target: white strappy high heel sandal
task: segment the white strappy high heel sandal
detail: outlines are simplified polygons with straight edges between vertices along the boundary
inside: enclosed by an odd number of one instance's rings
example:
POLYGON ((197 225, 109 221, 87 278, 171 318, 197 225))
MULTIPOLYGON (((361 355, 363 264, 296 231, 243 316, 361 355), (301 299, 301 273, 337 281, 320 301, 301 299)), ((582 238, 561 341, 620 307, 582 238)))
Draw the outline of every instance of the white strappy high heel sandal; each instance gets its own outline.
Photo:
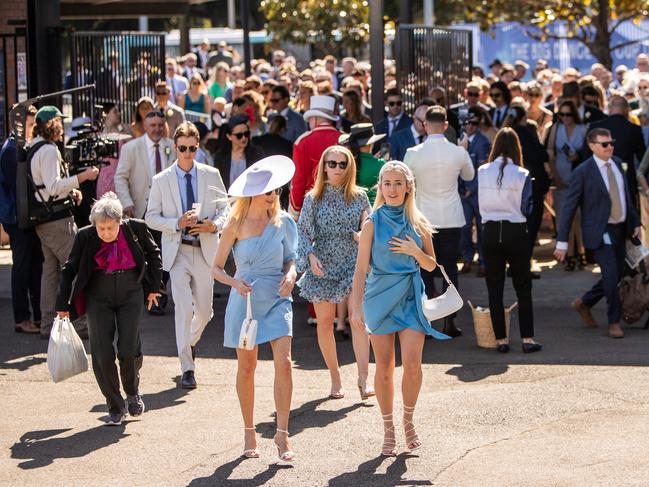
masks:
MULTIPOLYGON (((260 453, 258 449, 254 448, 255 449, 247 449, 242 452, 242 456, 246 458, 258 458, 260 457, 260 453)), ((251 428, 244 427, 244 430, 255 430, 255 428, 253 427, 249 427, 251 428)))
POLYGON ((386 415, 382 415, 384 431, 384 439, 381 452, 381 455, 390 457, 394 457, 397 455, 396 446, 396 439, 394 438, 390 439, 385 437, 386 433, 391 433, 394 435, 395 433, 393 421, 393 417, 392 413, 386 415), (391 426, 386 426, 386 424, 389 425, 391 424, 391 426))
POLYGON ((413 421, 412 421, 414 414, 415 407, 413 405, 412 407, 404 405, 404 412, 403 423, 406 442, 408 450, 413 451, 421 448, 422 444, 415 429, 413 421), (407 415, 411 419, 405 419, 407 415))
MULTIPOLYGON (((295 453, 291 450, 287 450, 283 452, 281 451, 280 447, 274 439, 275 446, 277 447, 278 454, 279 460, 287 462, 292 462, 295 458, 295 453)), ((281 433, 286 434, 288 440, 288 431, 277 428, 275 433, 281 433)))

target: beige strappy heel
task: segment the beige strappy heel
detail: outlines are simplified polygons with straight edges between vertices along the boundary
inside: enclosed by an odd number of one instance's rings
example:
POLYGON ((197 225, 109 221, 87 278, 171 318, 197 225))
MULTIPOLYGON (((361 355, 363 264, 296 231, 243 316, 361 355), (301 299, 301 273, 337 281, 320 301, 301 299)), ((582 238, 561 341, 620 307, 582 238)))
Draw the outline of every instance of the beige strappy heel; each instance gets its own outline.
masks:
MULTIPOLYGON (((242 452, 242 456, 246 458, 258 458, 260 457, 260 453, 258 449, 254 448, 255 449, 247 449, 242 452)), ((255 428, 253 427, 249 427, 251 428, 244 427, 244 430, 255 430, 255 428)))
MULTIPOLYGON (((292 462, 295 458, 295 453, 291 450, 287 450, 283 452, 281 451, 280 447, 274 439, 274 442, 278 452, 278 456, 281 461, 292 462)), ((277 428, 275 433, 282 433, 286 434, 288 439, 288 431, 277 428)))
POLYGON ((384 430, 384 439, 381 452, 382 456, 394 457, 397 455, 396 448, 396 439, 394 438, 390 439, 385 437, 387 433, 391 433, 395 435, 393 420, 393 415, 391 413, 386 415, 382 415, 383 424, 384 430), (389 425, 391 424, 391 426, 386 426, 386 424, 389 425))
POLYGON ((406 442, 408 450, 413 451, 421 448, 422 444, 415 429, 414 424, 412 420, 414 415, 415 406, 409 406, 403 405, 404 412, 403 423, 406 442), (406 419, 407 415, 411 419, 406 419))

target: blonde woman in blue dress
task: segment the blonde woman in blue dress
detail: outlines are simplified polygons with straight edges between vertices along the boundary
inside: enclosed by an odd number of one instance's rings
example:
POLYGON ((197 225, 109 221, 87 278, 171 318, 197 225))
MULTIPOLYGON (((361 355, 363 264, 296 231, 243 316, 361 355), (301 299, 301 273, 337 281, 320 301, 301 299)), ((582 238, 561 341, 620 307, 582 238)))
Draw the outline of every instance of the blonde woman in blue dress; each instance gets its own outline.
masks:
POLYGON ((293 162, 285 156, 271 156, 252 165, 233 182, 227 193, 237 197, 224 228, 212 268, 212 276, 221 283, 232 286, 225 314, 224 346, 236 349, 238 364, 236 384, 244 425, 244 457, 259 458, 254 423, 254 377, 257 361, 257 345, 252 351, 238 348, 240 330, 246 315, 247 297, 250 293, 253 319, 258 321, 256 345, 269 342, 272 348, 275 371, 274 391, 277 429, 274 440, 281 461, 292 461, 295 456, 290 447, 288 439, 288 423, 292 392, 292 371, 291 350, 292 328, 292 292, 297 276, 294 263, 296 258, 297 228, 291 216, 279 209, 279 189, 289 182, 295 172, 293 162), (237 271, 234 276, 228 275, 224 269, 227 258, 232 250, 237 271))
MULTIPOLYGON (((304 273, 298 283, 301 296, 314 305, 318 323, 317 328, 318 344, 331 376, 330 398, 339 399, 344 397, 334 335, 334 321, 338 304, 347 302, 351 289, 358 245, 360 226, 367 216, 370 209, 367 193, 356 185, 356 165, 352 152, 341 146, 331 146, 324 151, 318 165, 314 187, 305 197, 298 223, 299 238, 297 268, 304 273)), ((352 337, 358 372, 358 387, 362 401, 375 394, 368 382, 369 356, 369 340, 366 332, 352 329, 352 337)))
POLYGON ((396 442, 393 418, 395 353, 395 334, 399 336, 403 369, 402 389, 403 403, 403 424, 407 448, 414 451, 422 445, 415 429, 413 416, 422 381, 421 361, 424 341, 427 334, 439 339, 448 339, 449 337, 433 329, 423 314, 424 285, 419 272, 420 267, 428 271, 435 270, 436 264, 432 241, 432 226, 415 206, 415 183, 410 169, 400 161, 390 161, 383 166, 379 174, 378 190, 372 213, 362 228, 351 296, 351 323, 357 330, 368 330, 376 361, 375 384, 376 396, 383 416, 384 438, 381 454, 396 457, 396 442))

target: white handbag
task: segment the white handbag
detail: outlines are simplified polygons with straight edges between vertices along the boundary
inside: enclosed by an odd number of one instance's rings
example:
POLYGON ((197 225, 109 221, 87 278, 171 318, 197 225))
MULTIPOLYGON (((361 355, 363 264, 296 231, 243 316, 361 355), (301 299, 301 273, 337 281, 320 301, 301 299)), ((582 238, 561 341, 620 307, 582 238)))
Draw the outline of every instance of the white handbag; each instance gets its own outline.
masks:
POLYGON ((258 326, 258 322, 252 318, 251 293, 248 293, 247 298, 247 308, 246 317, 243 322, 240 333, 238 348, 246 350, 253 350, 256 345, 256 338, 258 326))
POLYGON ((427 299, 425 295, 422 297, 423 312, 428 321, 434 321, 445 317, 460 310, 463 305, 463 301, 457 290, 446 273, 443 266, 437 264, 442 274, 448 285, 446 291, 441 295, 431 299, 427 299))

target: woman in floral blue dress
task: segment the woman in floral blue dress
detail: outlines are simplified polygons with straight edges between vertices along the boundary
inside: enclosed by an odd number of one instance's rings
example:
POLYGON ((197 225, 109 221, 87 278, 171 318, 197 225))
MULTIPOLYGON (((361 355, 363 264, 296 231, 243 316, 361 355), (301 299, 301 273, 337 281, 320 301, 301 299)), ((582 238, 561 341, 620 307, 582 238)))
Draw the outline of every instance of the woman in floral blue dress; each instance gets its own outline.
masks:
MULTIPOLYGON (((308 193, 304 201, 298 224, 299 241, 297 268, 305 273, 297 283, 301 290, 300 295, 314 304, 317 320, 317 333, 319 346, 331 376, 330 398, 341 399, 344 395, 337 357, 333 328, 337 303, 346 302, 351 289, 358 245, 360 226, 367 216, 370 204, 364 190, 356 185, 356 170, 354 157, 348 149, 340 146, 332 146, 324 151, 319 162, 314 188, 308 193)), ((358 387, 363 400, 375 394, 367 382, 369 363, 369 338, 363 331, 352 330, 352 337, 358 370, 358 387)))

